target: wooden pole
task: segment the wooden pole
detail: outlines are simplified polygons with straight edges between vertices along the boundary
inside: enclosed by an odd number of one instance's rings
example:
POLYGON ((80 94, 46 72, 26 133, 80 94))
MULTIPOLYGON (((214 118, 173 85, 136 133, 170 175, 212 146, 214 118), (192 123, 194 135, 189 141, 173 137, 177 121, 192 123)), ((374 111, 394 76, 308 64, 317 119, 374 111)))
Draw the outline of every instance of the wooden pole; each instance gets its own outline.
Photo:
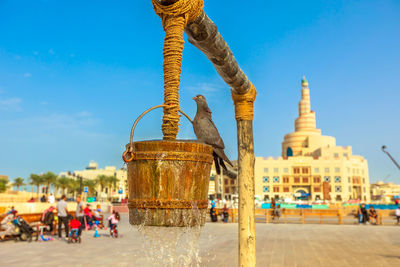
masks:
MULTIPOLYGON (((255 233, 254 180, 254 164, 255 164, 252 120, 237 120, 238 160, 239 202, 239 266, 244 267, 256 267, 256 237, 255 233)), ((203 12, 196 20, 186 26, 185 31, 189 38, 189 42, 195 46, 205 54, 213 64, 219 74, 235 93, 240 94, 245 94, 251 89, 251 83, 240 68, 229 47, 218 31, 216 26, 207 15, 203 12)))
MULTIPOLYGON (((256 267, 256 261, 255 217, 254 196, 254 167, 255 161, 254 152, 253 129, 252 120, 245 120, 237 119, 238 160, 239 198, 239 266, 244 267, 256 267)), ((193 22, 188 24, 185 28, 185 33, 189 36, 189 41, 206 55, 212 63, 219 74, 230 87, 235 94, 245 94, 251 89, 252 85, 244 73, 239 66, 229 47, 218 31, 217 27, 203 11, 199 17, 193 22)), ((164 5, 171 5, 179 0, 157 0, 164 5)))
POLYGON ((238 158, 239 200, 239 266, 243 267, 252 266, 256 266, 256 249, 255 226, 254 213, 255 215, 254 198, 254 169, 255 159, 254 154, 253 131, 252 121, 246 121, 237 121, 238 154, 238 158))

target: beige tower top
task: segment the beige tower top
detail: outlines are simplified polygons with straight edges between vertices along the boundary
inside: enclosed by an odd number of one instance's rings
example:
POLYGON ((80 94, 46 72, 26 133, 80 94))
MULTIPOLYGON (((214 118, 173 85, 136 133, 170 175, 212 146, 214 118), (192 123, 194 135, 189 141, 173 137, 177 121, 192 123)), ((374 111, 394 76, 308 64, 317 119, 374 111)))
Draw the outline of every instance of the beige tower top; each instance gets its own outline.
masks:
POLYGON ((303 76, 301 83, 301 99, 298 105, 299 116, 295 121, 295 131, 289 134, 285 135, 282 145, 282 156, 286 157, 290 156, 305 155, 315 155, 314 151, 320 147, 329 146, 335 146, 335 138, 321 135, 321 130, 316 128, 316 123, 315 112, 311 110, 310 97, 310 92, 307 79, 303 76))
POLYGON ((320 130, 316 129, 316 125, 315 112, 311 111, 310 96, 310 92, 308 86, 308 82, 305 77, 304 75, 301 84, 302 88, 301 92, 302 98, 298 105, 299 112, 299 116, 295 121, 295 132, 304 131, 320 132, 320 130))

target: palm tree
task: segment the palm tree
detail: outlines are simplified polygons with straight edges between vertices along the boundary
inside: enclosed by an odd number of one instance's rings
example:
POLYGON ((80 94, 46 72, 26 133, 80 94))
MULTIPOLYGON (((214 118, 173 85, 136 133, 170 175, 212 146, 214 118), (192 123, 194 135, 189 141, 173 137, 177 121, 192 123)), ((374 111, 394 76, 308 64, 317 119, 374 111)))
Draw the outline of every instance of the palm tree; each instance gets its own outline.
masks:
POLYGON ((62 189, 62 194, 65 195, 65 189, 67 189, 70 182, 70 179, 66 177, 61 177, 57 179, 56 183, 57 187, 62 189))
POLYGON ((31 182, 29 183, 32 185, 36 186, 37 188, 37 201, 39 198, 39 188, 41 184, 42 186, 43 182, 42 176, 35 174, 31 174, 29 178, 31 182))
POLYGON ((83 186, 87 186, 88 188, 88 195, 92 195, 93 196, 95 192, 96 182, 95 180, 88 180, 88 179, 83 181, 83 186))
POLYGON ((49 195, 50 191, 50 185, 52 184, 54 185, 57 179, 57 175, 52 172, 48 172, 46 173, 41 175, 44 183, 46 184, 46 194, 49 195))
POLYGON ((14 179, 14 183, 12 185, 17 187, 17 192, 19 191, 19 187, 22 186, 24 186, 25 185, 24 180, 23 178, 19 177, 18 177, 14 179))
POLYGON ((106 187, 108 183, 108 176, 104 175, 100 175, 95 179, 95 183, 98 185, 100 185, 101 191, 100 193, 102 193, 104 189, 105 185, 106 187))
POLYGON ((110 194, 113 188, 114 189, 115 189, 118 181, 120 181, 114 176, 108 176, 107 179, 107 185, 109 186, 110 190, 109 189, 108 194, 110 194))
POLYGON ((107 180, 107 184, 108 184, 110 188, 115 189, 117 186, 116 187, 117 183, 118 182, 119 182, 118 178, 117 178, 114 176, 108 176, 107 180))
POLYGON ((8 178, 2 177, 0 177, 0 193, 3 192, 5 192, 7 190, 8 186, 8 178))
POLYGON ((68 183, 67 186, 68 192, 72 193, 73 195, 74 196, 76 192, 79 192, 80 186, 80 185, 79 181, 76 180, 72 178, 66 178, 68 179, 68 183))

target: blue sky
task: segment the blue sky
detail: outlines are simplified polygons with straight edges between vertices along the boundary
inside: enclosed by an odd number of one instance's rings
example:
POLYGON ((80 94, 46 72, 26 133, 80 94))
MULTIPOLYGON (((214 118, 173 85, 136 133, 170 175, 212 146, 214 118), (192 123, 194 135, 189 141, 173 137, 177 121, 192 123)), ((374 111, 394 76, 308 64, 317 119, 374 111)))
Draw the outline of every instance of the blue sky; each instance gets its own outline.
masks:
MULTIPOLYGON (((34 1, 0 0, 0 174, 25 177, 50 170, 54 172, 83 169, 91 159, 102 165, 122 166, 121 154, 129 138, 130 127, 138 115, 147 108, 162 103, 163 96, 162 51, 163 33, 160 20, 152 10, 151 1, 65 1, 34 1)), ((300 78, 305 73, 310 83, 312 109, 316 111, 317 125, 325 135, 335 136, 339 145, 352 145, 354 154, 364 155, 369 162, 371 181, 382 180, 400 182, 400 173, 379 148, 385 143, 392 155, 400 161, 399 87, 400 73, 400 1, 209 1, 205 0, 205 10, 230 46, 240 65, 258 90, 255 112, 254 129, 256 156, 280 156, 283 135, 293 131, 300 94, 300 78)), ((236 139, 236 124, 229 90, 205 56, 186 41, 184 50, 180 94, 181 108, 193 117, 195 113, 195 105, 192 97, 200 93, 205 95, 213 112, 213 118, 225 142, 227 155, 234 160, 237 156, 236 139)), ((140 122, 134 140, 161 139, 161 111, 154 111, 140 122)), ((191 125, 182 117, 180 138, 194 138, 191 125)))

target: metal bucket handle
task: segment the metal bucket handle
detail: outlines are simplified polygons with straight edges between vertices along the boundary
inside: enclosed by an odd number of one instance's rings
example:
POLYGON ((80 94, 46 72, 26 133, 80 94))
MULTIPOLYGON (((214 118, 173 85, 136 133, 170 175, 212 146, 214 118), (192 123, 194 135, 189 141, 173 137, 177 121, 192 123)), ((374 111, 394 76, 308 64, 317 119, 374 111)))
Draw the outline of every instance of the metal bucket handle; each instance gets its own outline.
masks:
MULTIPOLYGON (((122 157, 125 163, 132 161, 134 159, 133 148, 133 139, 134 131, 140 119, 149 112, 155 109, 163 107, 168 107, 168 105, 163 104, 161 105, 153 106, 142 113, 135 121, 132 127, 130 135, 130 142, 123 154, 122 157)), ((185 116, 192 124, 193 122, 188 115, 181 110, 178 111, 185 116)))

